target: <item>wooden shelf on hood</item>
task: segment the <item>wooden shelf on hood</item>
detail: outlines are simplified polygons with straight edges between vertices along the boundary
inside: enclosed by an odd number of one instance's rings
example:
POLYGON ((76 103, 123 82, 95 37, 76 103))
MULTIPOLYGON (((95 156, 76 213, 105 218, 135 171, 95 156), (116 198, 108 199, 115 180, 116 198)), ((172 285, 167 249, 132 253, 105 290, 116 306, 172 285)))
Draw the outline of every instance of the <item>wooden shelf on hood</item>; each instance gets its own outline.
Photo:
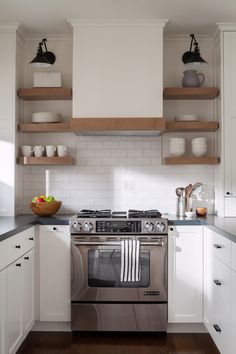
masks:
POLYGON ((85 133, 94 132, 98 133, 101 132, 152 132, 152 133, 165 131, 165 118, 155 118, 145 117, 133 118, 129 117, 125 118, 121 118, 115 117, 117 118, 72 118, 70 122, 70 131, 85 133))
POLYGON ((74 163, 74 161, 72 157, 71 156, 59 157, 58 156, 50 157, 45 156, 41 157, 35 157, 31 156, 33 157, 20 157, 17 159, 17 163, 23 165, 73 165, 74 163))
POLYGON ((212 164, 212 165, 221 163, 220 162, 220 158, 212 156, 197 157, 191 156, 183 156, 179 157, 167 157, 163 159, 163 164, 166 165, 181 165, 200 164, 212 164))
POLYGON ((179 122, 173 121, 171 122, 166 122, 166 132, 213 132, 219 129, 219 123, 214 121, 184 121, 179 122))
POLYGON ((218 96, 219 92, 219 89, 215 87, 166 87, 168 88, 164 88, 163 96, 164 100, 207 100, 214 99, 218 96))
POLYGON ((68 123, 29 123, 19 124, 19 131, 24 132, 30 132, 34 133, 41 132, 70 132, 70 128, 68 123))
POLYGON ((37 88, 22 88, 18 89, 17 93, 18 97, 19 97, 25 100, 71 100, 72 98, 72 89, 70 88, 56 87, 42 87, 37 88))

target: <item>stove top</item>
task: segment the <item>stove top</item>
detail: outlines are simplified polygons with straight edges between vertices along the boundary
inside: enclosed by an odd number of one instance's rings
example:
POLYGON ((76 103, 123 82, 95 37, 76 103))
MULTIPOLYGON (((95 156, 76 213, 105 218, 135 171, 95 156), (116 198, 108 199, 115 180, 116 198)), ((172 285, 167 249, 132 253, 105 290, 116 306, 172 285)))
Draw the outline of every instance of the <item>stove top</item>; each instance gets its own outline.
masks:
POLYGON ((131 209, 127 211, 129 212, 123 211, 111 211, 110 209, 100 210, 95 210, 83 209, 75 215, 78 218, 137 218, 141 219, 142 218, 161 218, 162 214, 157 210, 156 209, 152 210, 141 210, 131 209))

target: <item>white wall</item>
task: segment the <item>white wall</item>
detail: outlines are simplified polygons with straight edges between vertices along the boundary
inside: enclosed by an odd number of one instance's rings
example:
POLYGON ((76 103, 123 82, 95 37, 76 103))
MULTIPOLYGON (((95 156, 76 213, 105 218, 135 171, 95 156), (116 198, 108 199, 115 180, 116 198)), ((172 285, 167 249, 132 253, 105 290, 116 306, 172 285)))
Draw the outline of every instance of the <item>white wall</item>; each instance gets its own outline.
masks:
MULTIPOLYGON (((119 209, 138 208, 142 209, 157 208, 164 212, 175 213, 176 200, 175 195, 175 187, 185 185, 191 182, 200 181, 211 185, 214 177, 214 168, 207 166, 161 166, 161 138, 123 137, 76 137, 76 145, 77 165, 68 167, 52 167, 51 188, 50 192, 63 202, 62 212, 72 213, 82 208, 106 208, 119 209)), ((24 168, 24 198, 25 212, 29 212, 28 203, 33 195, 45 193, 45 184, 44 167, 33 166, 24 168)))
MULTIPOLYGON (((138 208, 142 209, 157 208, 162 212, 176 213, 176 201, 175 188, 199 181, 214 186, 214 167, 206 165, 198 166, 161 166, 161 145, 166 143, 168 137, 78 137, 71 133, 63 133, 61 134, 24 134, 24 141, 32 144, 63 143, 71 145, 72 153, 76 158, 76 166, 61 166, 50 167, 51 172, 51 193, 64 202, 60 212, 73 213, 82 208, 106 208, 119 209, 138 208)), ((170 38, 164 42, 164 85, 178 86, 182 77, 183 66, 180 55, 189 48, 189 37, 176 40, 170 38)), ((33 196, 45 193, 45 167, 37 166, 24 166, 23 186, 24 192, 23 202, 24 206, 23 212, 29 213, 29 202, 33 196)), ((173 118, 177 109, 181 112, 183 107, 190 112, 201 112, 202 119, 212 119, 214 112, 213 102, 177 102, 177 108, 171 103, 166 102, 164 108, 167 118, 173 118)), ((206 72, 208 85, 212 83, 212 49, 211 42, 199 39, 202 54, 210 64, 206 72)), ((45 110, 52 108, 58 111, 62 109, 63 102, 54 101, 44 103, 36 108, 45 110)), ((35 43, 28 41, 27 48, 26 71, 28 62, 32 56, 29 46, 30 44, 32 52, 35 43)), ((60 56, 64 55, 68 42, 64 42, 56 53, 59 61, 60 56)), ((32 85, 32 72, 25 82, 32 85)), ((69 71, 63 75, 69 84, 69 71)), ((54 42, 48 41, 49 49, 54 48, 54 42)), ((116 111, 121 113, 122 108, 119 104, 116 111)), ((25 118, 30 119, 30 108, 25 118)), ((58 70, 64 70, 63 64, 58 70)))

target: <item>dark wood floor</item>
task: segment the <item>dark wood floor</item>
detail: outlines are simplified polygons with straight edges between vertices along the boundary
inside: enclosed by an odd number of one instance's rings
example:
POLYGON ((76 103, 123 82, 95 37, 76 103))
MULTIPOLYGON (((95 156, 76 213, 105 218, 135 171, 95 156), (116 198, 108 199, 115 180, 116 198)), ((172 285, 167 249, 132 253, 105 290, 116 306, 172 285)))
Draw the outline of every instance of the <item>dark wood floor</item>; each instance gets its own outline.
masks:
POLYGON ((46 332, 31 332, 16 354, 177 354, 220 354, 210 336, 204 333, 194 334, 172 334, 151 333, 147 334, 141 333, 133 333, 129 334, 119 333, 115 334, 107 333, 84 333, 46 332))

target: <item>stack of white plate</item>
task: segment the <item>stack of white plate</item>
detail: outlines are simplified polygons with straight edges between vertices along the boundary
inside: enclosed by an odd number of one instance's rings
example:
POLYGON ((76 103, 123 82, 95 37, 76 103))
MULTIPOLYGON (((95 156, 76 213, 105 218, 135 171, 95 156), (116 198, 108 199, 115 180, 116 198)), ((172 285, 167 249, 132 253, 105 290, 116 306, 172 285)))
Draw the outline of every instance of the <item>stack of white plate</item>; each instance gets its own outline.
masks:
POLYGON ((176 157, 183 156, 185 152, 185 138, 170 138, 170 151, 171 155, 176 156, 176 157))
POLYGON ((207 151, 207 141, 205 137, 202 137, 198 138, 192 139, 192 151, 193 155, 197 157, 201 157, 205 155, 206 155, 207 151))
POLYGON ((32 122, 35 123, 55 123, 60 122, 61 118, 61 117, 60 113, 50 112, 37 112, 32 114, 32 122))

